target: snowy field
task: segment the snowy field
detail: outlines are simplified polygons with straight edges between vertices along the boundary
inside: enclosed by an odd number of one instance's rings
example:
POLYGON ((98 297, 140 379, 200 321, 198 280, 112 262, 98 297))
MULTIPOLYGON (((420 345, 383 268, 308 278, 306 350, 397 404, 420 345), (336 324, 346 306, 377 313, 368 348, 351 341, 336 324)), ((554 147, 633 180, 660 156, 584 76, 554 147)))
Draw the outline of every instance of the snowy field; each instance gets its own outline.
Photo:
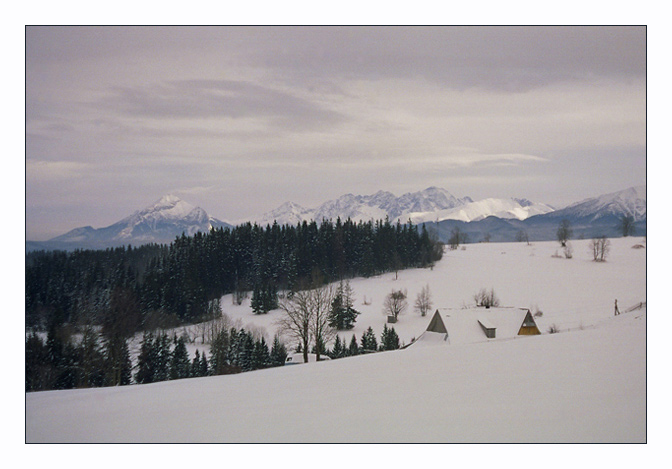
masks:
MULTIPOLYGON (((32 393, 26 394, 26 442, 422 442, 548 442, 647 442, 646 307, 613 317, 615 298, 622 310, 646 300, 646 248, 635 249, 631 246, 645 243, 641 238, 612 239, 607 263, 593 263, 587 241, 573 241, 574 258, 554 257, 558 243, 477 244, 446 253, 434 269, 408 270, 369 279, 351 280, 356 297, 355 308, 362 312, 354 329, 341 335, 349 340, 353 333, 358 337, 371 325, 379 338, 385 321, 383 297, 393 289, 407 289, 410 307, 394 326, 402 341, 408 344, 425 330, 431 316, 422 317, 412 309, 415 298, 422 287, 429 284, 435 309, 456 308, 473 305, 473 295, 482 288, 493 288, 503 306, 525 307, 544 312, 538 321, 542 336, 456 345, 412 346, 404 350, 226 376, 191 379, 125 387, 32 393), (561 330, 557 335, 546 333, 551 323, 561 330)), ((280 310, 254 317, 247 303, 236 307, 227 296, 221 301, 225 313, 244 326, 264 333, 272 340, 280 310)))
MULTIPOLYGON (((425 285, 429 285, 433 302, 432 311, 474 306, 473 296, 482 288, 494 290, 502 305, 540 310, 544 313, 538 322, 544 333, 553 323, 562 330, 586 327, 612 315, 616 298, 621 310, 646 300, 646 248, 635 249, 631 246, 647 244, 642 238, 633 237, 622 239, 611 239, 611 249, 606 263, 593 263, 588 240, 572 241, 573 259, 565 259, 558 242, 469 244, 452 251, 446 249, 443 259, 432 269, 412 269, 398 272, 398 277, 393 273, 366 279, 362 278, 350 280, 356 299, 354 308, 361 312, 354 329, 340 334, 342 338, 349 340, 353 333, 359 338, 368 327, 372 327, 379 339, 386 319, 383 310, 384 297, 393 290, 407 290, 409 307, 394 326, 402 342, 409 343, 424 331, 432 315, 423 318, 412 309, 417 295, 425 285)), ((271 342, 276 330, 275 324, 282 313, 277 310, 258 316, 253 315, 247 299, 241 306, 233 305, 229 294, 222 299, 222 308, 226 314, 249 329, 263 331, 271 342)))

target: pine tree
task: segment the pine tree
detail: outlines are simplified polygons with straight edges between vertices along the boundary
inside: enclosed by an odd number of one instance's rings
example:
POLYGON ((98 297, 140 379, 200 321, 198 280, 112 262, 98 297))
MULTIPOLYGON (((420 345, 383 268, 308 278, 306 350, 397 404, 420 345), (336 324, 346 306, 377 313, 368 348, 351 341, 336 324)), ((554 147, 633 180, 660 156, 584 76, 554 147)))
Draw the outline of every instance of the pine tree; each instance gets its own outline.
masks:
POLYGON ((385 323, 381 337, 381 341, 380 350, 395 350, 400 348, 399 338, 396 332, 393 327, 390 328, 389 329, 385 323))
POLYGON ((348 349, 348 356, 354 356, 359 354, 359 348, 357 340, 355 335, 353 333, 348 349))
POLYGON ((80 373, 78 379, 78 387, 96 387, 104 385, 104 358, 98 334, 93 327, 87 326, 84 329, 81 341, 78 348, 80 373))
POLYGON ((263 290, 259 286, 255 284, 251 300, 251 308, 254 314, 261 314, 265 313, 264 309, 263 300, 263 290))
POLYGON ((189 377, 190 365, 188 354, 185 343, 184 338, 182 337, 176 339, 174 349, 172 353, 170 367, 170 379, 181 379, 189 377))
POLYGON ((145 330, 141 344, 141 349, 138 358, 137 370, 135 376, 135 381, 140 384, 150 383, 154 381, 155 367, 154 359, 155 361, 154 339, 152 333, 145 330))
POLYGON ((229 350, 230 344, 229 342, 230 338, 228 331, 222 329, 211 342, 210 351, 210 368, 213 375, 217 375, 226 374, 229 370, 229 350))
POLYGON ((284 344, 280 340, 278 335, 275 335, 270 354, 270 358, 271 366, 277 367, 278 366, 283 366, 287 357, 287 351, 284 344))
POLYGON ((361 340, 361 349, 365 351, 377 351, 378 347, 376 338, 372 328, 370 326, 363 334, 361 340))
POLYGON ((53 374, 52 368, 47 359, 48 352, 46 346, 36 332, 32 332, 26 340, 25 351, 25 384, 26 392, 44 390, 50 388, 51 377, 53 374))
POLYGON ((254 340, 252 338, 251 334, 243 329, 241 329, 238 339, 240 343, 238 351, 239 352, 239 356, 238 360, 240 368, 244 371, 251 371, 253 367, 254 340))
POLYGON ((333 348, 329 356, 333 359, 336 359, 344 357, 346 353, 346 350, 345 343, 341 341, 339 336, 337 334, 336 337, 333 348))
POLYGON ((253 350, 252 361, 252 370, 267 368, 270 364, 270 354, 265 340, 262 336, 259 340, 255 341, 253 350))
POLYGON ((169 369, 171 352, 170 349, 170 340, 165 332, 157 336, 154 346, 156 352, 154 380, 155 382, 168 380, 169 376, 169 369))
POLYGON ((127 341, 119 335, 114 335, 106 340, 105 347, 105 364, 106 376, 105 381, 106 385, 111 386, 125 385, 130 384, 132 375, 132 366, 127 341))
POLYGON ((200 353, 198 349, 195 351, 195 355, 190 368, 190 377, 199 377, 204 375, 201 375, 201 364, 200 353))
POLYGON ((207 358, 205 352, 201 355, 200 371, 199 376, 208 376, 212 373, 210 373, 210 369, 207 358))
POLYGON ((329 314, 329 326, 338 330, 349 330, 353 328, 356 321, 356 318, 360 313, 353 308, 353 292, 348 281, 344 282, 342 280, 331 304, 331 308, 329 314))

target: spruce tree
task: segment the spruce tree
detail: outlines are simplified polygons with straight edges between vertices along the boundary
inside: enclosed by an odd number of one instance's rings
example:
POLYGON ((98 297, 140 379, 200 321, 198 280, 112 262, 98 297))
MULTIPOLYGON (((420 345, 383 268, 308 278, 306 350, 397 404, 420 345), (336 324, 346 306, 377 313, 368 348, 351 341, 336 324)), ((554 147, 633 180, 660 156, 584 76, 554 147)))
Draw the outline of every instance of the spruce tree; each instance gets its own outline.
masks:
POLYGON ((240 368, 244 371, 251 371, 253 367, 254 341, 250 333, 249 333, 243 329, 241 329, 238 339, 240 341, 239 348, 239 356, 238 360, 240 368))
POLYGON ((284 344, 280 340, 278 335, 275 335, 270 354, 270 360, 271 366, 277 367, 278 366, 283 366, 287 357, 287 351, 284 344))
POLYGON ((127 341, 121 335, 114 335, 106 340, 105 347, 105 364, 106 376, 105 381, 106 385, 111 386, 125 385, 130 384, 132 375, 132 366, 127 341))
POLYGON ((104 358, 101 346, 99 342, 99 336, 93 327, 85 326, 80 344, 78 348, 80 373, 78 379, 78 387, 97 387, 104 385, 104 358))
POLYGON ((361 346, 362 350, 369 351, 377 351, 378 347, 376 338, 372 328, 370 326, 363 334, 361 340, 361 346))
POLYGON ((357 317, 360 313, 353 308, 353 291, 348 281, 345 282, 341 281, 331 305, 329 316, 329 325, 338 330, 349 330, 353 328, 357 317))
POLYGON ((199 350, 198 349, 195 351, 195 355, 190 368, 190 377, 198 377, 202 376, 201 373, 201 362, 199 350))
POLYGON ((261 314, 265 313, 264 308, 263 290, 258 286, 260 285, 255 284, 251 300, 251 308, 254 314, 261 314))
POLYGON ((229 361, 228 352, 230 344, 229 343, 229 332, 223 329, 211 342, 210 351, 210 367, 213 375, 217 375, 226 374, 229 369, 229 361))
POLYGON ((51 365, 47 362, 47 348, 36 332, 32 332, 26 339, 25 352, 25 391, 36 391, 49 389, 51 385, 50 381, 53 374, 51 365))
POLYGON ((329 355, 332 359, 336 359, 344 357, 346 352, 345 343, 341 342, 340 338, 337 334, 336 337, 331 353, 329 355))
POLYGON ((210 374, 210 370, 208 362, 205 351, 201 356, 200 371, 199 376, 209 376, 210 374))
POLYGON ((181 337, 176 339, 174 349, 172 353, 170 367, 170 379, 179 379, 188 378, 190 365, 188 354, 184 339, 185 338, 181 337))
POLYGON ((153 336, 151 332, 145 330, 141 344, 141 349, 138 358, 137 370, 135 376, 135 381, 140 384, 150 383, 154 381, 155 367, 154 358, 155 360, 154 341, 153 336))
POLYGON ((399 338, 396 332, 393 327, 390 328, 389 329, 385 323, 383 332, 381 336, 381 341, 380 350, 395 350, 400 348, 399 338))
POLYGON ((166 333, 164 332, 157 337, 154 345, 156 350, 154 381, 166 381, 169 377, 169 373, 170 357, 171 353, 170 348, 170 341, 166 333))
POLYGON ((255 341, 254 345, 252 361, 252 370, 267 368, 270 364, 270 354, 265 340, 262 336, 259 340, 255 341))
POLYGON ((359 348, 357 340, 355 335, 353 333, 348 349, 348 355, 350 356, 354 356, 359 354, 359 348))

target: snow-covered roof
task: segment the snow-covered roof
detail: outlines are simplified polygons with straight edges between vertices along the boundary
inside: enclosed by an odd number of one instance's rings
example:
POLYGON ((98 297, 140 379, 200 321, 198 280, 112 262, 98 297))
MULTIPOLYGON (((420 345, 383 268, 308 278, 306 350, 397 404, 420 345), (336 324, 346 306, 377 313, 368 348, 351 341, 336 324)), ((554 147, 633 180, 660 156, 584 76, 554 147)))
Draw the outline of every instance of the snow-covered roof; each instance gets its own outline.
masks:
POLYGON ((525 308, 505 307, 490 308, 480 307, 475 308, 446 310, 441 311, 443 320, 448 331, 450 344, 477 343, 485 341, 512 338, 516 337, 529 310, 525 308), (490 329, 495 328, 495 339, 490 339, 486 337, 483 327, 490 329))
MULTIPOLYGON (((286 365, 295 364, 304 364, 304 358, 303 353, 294 353, 287 356, 285 363, 286 365)), ((310 353, 308 355, 308 363, 316 362, 317 358, 316 354, 310 353)), ((332 360, 331 358, 324 354, 321 354, 320 361, 332 360)))
POLYGON ((432 318, 427 330, 413 343, 432 343, 465 344, 512 338, 517 337, 529 310, 525 308, 505 307, 490 308, 480 307, 474 307, 465 309, 448 309, 438 310, 432 318), (436 331, 434 326, 437 322, 436 314, 438 314, 447 331, 447 335, 436 331), (496 330, 494 338, 487 337, 484 329, 496 330))

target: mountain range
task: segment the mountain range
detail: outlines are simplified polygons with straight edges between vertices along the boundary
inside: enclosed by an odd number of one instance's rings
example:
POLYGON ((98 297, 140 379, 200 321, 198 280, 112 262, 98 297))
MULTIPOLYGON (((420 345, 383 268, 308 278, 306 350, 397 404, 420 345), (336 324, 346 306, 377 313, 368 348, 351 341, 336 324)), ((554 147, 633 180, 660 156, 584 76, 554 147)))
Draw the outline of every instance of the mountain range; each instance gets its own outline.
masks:
POLYGON ((446 241, 457 226, 470 242, 486 241, 514 241, 522 231, 530 241, 554 239, 559 221, 565 218, 572 225, 575 237, 590 237, 599 235, 618 236, 618 220, 624 216, 633 216, 636 235, 646 235, 646 185, 584 200, 558 210, 552 206, 523 199, 505 199, 491 198, 475 201, 468 197, 457 198, 444 189, 431 187, 419 192, 407 193, 399 197, 389 192, 381 191, 371 195, 346 194, 310 210, 288 201, 269 213, 232 223, 228 223, 209 216, 205 210, 190 204, 173 195, 164 196, 153 204, 107 227, 96 229, 90 226, 78 228, 45 242, 26 241, 26 250, 49 249, 70 250, 80 248, 97 249, 125 245, 138 245, 150 243, 169 243, 182 234, 192 235, 198 232, 206 232, 213 228, 228 228, 249 221, 263 226, 274 223, 295 225, 304 221, 331 219, 351 219, 356 222, 388 218, 392 222, 411 222, 432 227, 442 241, 446 241))
POLYGON ((272 224, 275 220, 280 224, 295 224, 304 221, 340 218, 344 220, 348 218, 356 222, 388 218, 392 222, 400 221, 404 223, 410 220, 415 224, 453 219, 469 222, 492 216, 508 219, 513 218, 521 220, 533 215, 551 212, 555 209, 548 205, 530 202, 526 199, 497 199, 493 198, 475 201, 469 197, 457 198, 443 188, 431 187, 422 191, 405 194, 399 197, 389 192, 381 191, 371 195, 360 195, 346 194, 334 200, 328 201, 313 209, 305 208, 291 202, 287 202, 276 209, 251 220, 261 225, 272 224))
POLYGON ((44 242, 27 242, 26 250, 43 249, 60 249, 69 250, 79 248, 96 249, 126 245, 131 245, 135 246, 152 243, 169 243, 182 234, 193 235, 197 232, 208 232, 211 228, 232 227, 227 223, 209 216, 202 208, 194 206, 173 195, 166 195, 149 206, 107 227, 96 229, 90 226, 76 228, 64 234, 44 242))

